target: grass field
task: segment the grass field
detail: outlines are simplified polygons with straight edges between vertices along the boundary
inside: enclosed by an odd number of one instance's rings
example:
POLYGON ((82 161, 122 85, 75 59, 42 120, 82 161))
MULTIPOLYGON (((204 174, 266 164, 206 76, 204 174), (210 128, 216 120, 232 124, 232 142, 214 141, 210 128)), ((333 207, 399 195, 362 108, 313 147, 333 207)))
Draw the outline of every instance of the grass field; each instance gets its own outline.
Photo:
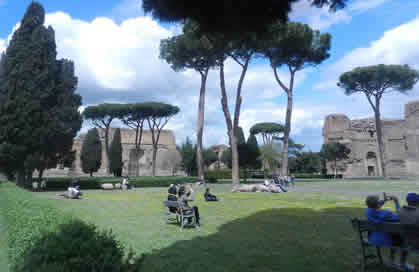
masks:
POLYGON ((7 251, 6 237, 5 228, 5 223, 2 215, 0 212, 0 271, 5 271, 7 272, 8 268, 7 251))
MULTIPOLYGON (((57 199, 55 193, 33 193, 38 197, 61 210, 96 224, 103 229, 111 228, 116 235, 127 247, 131 247, 139 254, 145 254, 143 271, 311 271, 357 271, 356 263, 359 259, 359 244, 349 222, 351 216, 363 217, 364 209, 363 201, 367 194, 386 192, 395 194, 404 199, 407 192, 419 190, 419 181, 410 180, 307 182, 300 182, 287 193, 278 194, 264 193, 231 193, 231 184, 210 185, 212 192, 222 198, 222 202, 210 203, 203 201, 202 188, 196 188, 196 199, 192 205, 198 205, 202 219, 200 229, 189 228, 181 231, 176 224, 166 224, 162 202, 168 196, 165 188, 142 188, 127 192, 117 191, 84 191, 84 200, 71 200, 57 199)), ((0 267, 5 262, 0 246, 0 267)), ((418 259, 413 259, 413 263, 419 263, 418 259)), ((381 267, 374 271, 385 271, 381 267)), ((390 209, 394 208, 390 205, 386 205, 390 209)))

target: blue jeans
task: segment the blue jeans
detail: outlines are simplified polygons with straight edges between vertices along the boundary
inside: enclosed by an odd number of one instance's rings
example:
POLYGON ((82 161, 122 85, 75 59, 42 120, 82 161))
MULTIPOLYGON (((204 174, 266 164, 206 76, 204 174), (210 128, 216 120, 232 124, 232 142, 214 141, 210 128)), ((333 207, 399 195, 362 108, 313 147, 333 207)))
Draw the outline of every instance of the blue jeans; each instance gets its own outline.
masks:
POLYGON ((280 188, 283 192, 287 192, 288 191, 284 189, 280 184, 276 184, 276 186, 280 188))

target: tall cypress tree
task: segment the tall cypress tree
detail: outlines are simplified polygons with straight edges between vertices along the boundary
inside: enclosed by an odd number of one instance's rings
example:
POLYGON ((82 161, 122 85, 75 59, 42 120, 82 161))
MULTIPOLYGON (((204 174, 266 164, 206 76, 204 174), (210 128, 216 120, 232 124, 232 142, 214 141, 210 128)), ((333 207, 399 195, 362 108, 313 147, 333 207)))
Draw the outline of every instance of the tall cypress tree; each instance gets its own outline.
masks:
POLYGON ((54 30, 50 27, 44 27, 45 13, 43 6, 36 2, 32 2, 27 9, 19 27, 14 33, 10 42, 0 61, 0 170, 9 174, 18 173, 18 184, 23 184, 26 178, 31 178, 35 165, 51 165, 51 163, 39 163, 39 161, 57 161, 59 157, 63 157, 71 151, 74 136, 80 128, 82 120, 77 110, 81 103, 81 97, 74 93, 77 85, 77 79, 74 75, 74 66, 72 62, 67 60, 56 60, 56 47, 54 30))
POLYGON ((117 128, 114 133, 114 135, 110 146, 109 155, 109 166, 110 172, 114 174, 114 176, 121 176, 122 174, 122 168, 123 164, 122 159, 122 152, 121 135, 120 130, 121 129, 117 128))
POLYGON ((250 134, 247 141, 248 150, 248 154, 247 163, 249 168, 258 169, 262 168, 261 167, 261 161, 259 160, 260 154, 258 143, 256 138, 254 134, 250 134))
POLYGON ((89 173, 92 177, 94 172, 99 171, 101 164, 102 146, 97 129, 94 128, 89 130, 84 140, 82 145, 80 157, 81 161, 81 166, 84 173, 89 173))

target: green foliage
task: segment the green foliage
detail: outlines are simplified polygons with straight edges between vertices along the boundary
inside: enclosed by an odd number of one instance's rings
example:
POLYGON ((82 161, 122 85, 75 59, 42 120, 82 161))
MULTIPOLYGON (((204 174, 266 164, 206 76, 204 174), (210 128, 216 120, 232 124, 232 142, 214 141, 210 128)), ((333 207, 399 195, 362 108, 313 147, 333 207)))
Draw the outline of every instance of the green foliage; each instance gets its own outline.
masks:
POLYGON ((12 266, 18 265, 22 259, 24 251, 33 246, 37 237, 45 231, 53 231, 57 229, 58 224, 67 222, 70 218, 52 206, 50 201, 46 201, 32 194, 9 183, 0 184, 0 211, 6 223, 7 239, 9 262, 12 266))
POLYGON ((83 142, 80 156, 82 169, 84 173, 88 173, 92 176, 93 172, 98 171, 101 165, 102 146, 97 129, 95 128, 89 130, 83 142))
MULTIPOLYGON (((205 32, 212 32, 221 33, 225 35, 243 35, 248 32, 261 33, 267 32, 268 25, 278 21, 285 22, 288 20, 288 14, 291 10, 291 4, 298 0, 262 1, 257 2, 249 0, 217 0, 197 3, 192 0, 180 0, 176 1, 164 0, 142 0, 142 7, 146 13, 150 13, 155 18, 165 22, 182 22, 191 20, 199 23, 203 28, 205 32)), ((346 0, 310 0, 314 6, 320 7, 327 5, 332 10, 344 7, 346 0)))
POLYGON ((217 161, 218 159, 217 153, 210 149, 204 149, 203 151, 203 155, 204 165, 208 167, 213 163, 217 161))
POLYGON ((374 96, 381 95, 386 92, 393 91, 397 91, 403 93, 405 93, 413 88, 413 87, 419 79, 419 72, 411 68, 407 65, 392 65, 378 64, 380 65, 360 67, 355 68, 351 71, 344 73, 340 76, 338 86, 344 89, 346 95, 350 95, 357 92, 362 93, 368 96, 374 96))
POLYGON ((111 173, 112 173, 116 176, 121 176, 122 174, 122 169, 123 165, 122 158, 122 152, 121 135, 120 130, 121 129, 117 128, 114 133, 113 140, 112 140, 109 152, 109 160, 110 166, 109 166, 111 173))
POLYGON ((289 167, 290 172, 293 173, 316 173, 321 172, 322 165, 320 153, 311 152, 311 151, 309 152, 305 152, 299 153, 294 157, 290 158, 289 167))
MULTIPOLYGON (((186 173, 190 176, 197 174, 197 163, 196 154, 197 146, 192 144, 192 143, 188 136, 185 141, 181 146, 179 150, 181 155, 181 163, 182 167, 186 173)), ((204 149, 202 154, 203 158, 204 165, 207 167, 218 160, 217 154, 213 150, 209 149, 204 149)))
POLYGON ((160 45, 160 58, 169 63, 174 71, 182 71, 186 69, 193 69, 201 73, 203 73, 215 65, 216 61, 214 48, 208 39, 201 38, 195 33, 196 25, 192 22, 188 21, 183 28, 183 34, 166 39, 161 40, 160 45))
POLYGON ((37 2, 32 2, 29 6, 19 27, 14 33, 6 51, 1 58, 0 67, 0 164, 2 171, 9 175, 15 172, 20 172, 19 178, 24 171, 30 177, 34 168, 42 168, 54 167, 59 159, 70 154, 74 138, 81 126, 82 121, 78 109, 81 104, 81 97, 75 93, 77 82, 75 75, 73 62, 64 59, 56 60, 56 54, 55 34, 53 28, 44 26, 45 13, 43 7, 37 2))
POLYGON ((260 154, 261 154, 259 158, 262 163, 263 164, 267 164, 263 167, 267 166, 271 172, 278 168, 280 164, 281 160, 281 158, 279 150, 276 150, 276 149, 273 144, 266 144, 261 147, 260 148, 260 154))
POLYGON ((329 161, 334 162, 332 166, 335 171, 335 175, 336 177, 337 166, 337 162, 348 158, 349 153, 350 154, 351 150, 343 144, 336 142, 338 143, 331 143, 323 144, 321 149, 320 154, 323 158, 325 161, 329 161))
POLYGON ((98 105, 86 107, 82 114, 85 119, 91 120, 94 125, 99 128, 104 128, 108 127, 113 120, 121 116, 127 109, 128 105, 124 104, 113 104, 106 103, 98 105))
POLYGON ((224 179, 231 179, 232 171, 231 169, 212 169, 210 170, 206 170, 204 175, 205 179, 206 180, 211 183, 215 183, 219 181, 217 180, 224 179))
POLYGON ((128 104, 120 110, 118 118, 127 126, 135 130, 136 134, 135 141, 135 145, 138 150, 140 147, 144 125, 144 123, 149 116, 149 113, 145 109, 143 103, 135 103, 133 104, 128 104))
POLYGON ((260 159, 259 161, 260 154, 261 156, 257 140, 254 134, 250 134, 247 141, 247 145, 248 149, 247 148, 248 153, 246 154, 240 154, 240 160, 245 160, 245 164, 248 168, 253 169, 260 169, 262 165, 260 159))
POLYGON ((223 164, 227 166, 227 167, 231 169, 232 167, 232 155, 231 148, 229 148, 223 152, 220 159, 223 164))
POLYGON ((290 22, 285 25, 280 23, 274 24, 271 27, 271 36, 265 40, 265 45, 262 51, 265 56, 269 59, 272 67, 279 67, 283 65, 289 66, 290 70, 296 71, 301 70, 308 66, 314 66, 319 64, 330 57, 329 51, 331 46, 331 35, 327 33, 321 35, 319 31, 312 30, 308 25, 295 22, 290 22))
POLYGON ((142 259, 134 258, 132 251, 128 254, 128 258, 124 258, 124 247, 120 242, 116 240, 114 234, 110 231, 101 231, 93 224, 84 222, 79 219, 73 219, 70 222, 60 225, 56 231, 50 232, 45 232, 33 242, 33 245, 25 250, 21 260, 16 264, 15 272, 25 272, 58 271, 66 272, 77 271, 95 271, 99 272, 112 271, 139 271, 142 259), (131 260, 134 264, 130 264, 131 260))
POLYGON ((182 158, 182 166, 187 175, 192 175, 196 172, 193 171, 196 169, 196 154, 195 149, 190 139, 187 137, 184 143, 183 142, 180 149, 180 153, 182 158))
POLYGON ((244 134, 242 127, 238 127, 236 132, 237 142, 238 145, 243 144, 247 143, 246 142, 244 134))
POLYGON ((284 126, 278 123, 273 123, 265 122, 263 123, 258 123, 252 126, 250 130, 250 134, 259 135, 259 133, 262 137, 263 141, 264 144, 268 144, 272 143, 273 140, 279 140, 283 134, 284 132, 284 126))
POLYGON ((303 144, 298 144, 294 142, 295 141, 290 138, 289 139, 288 145, 289 143, 288 150, 290 155, 292 156, 296 156, 301 153, 302 149, 305 147, 303 144))

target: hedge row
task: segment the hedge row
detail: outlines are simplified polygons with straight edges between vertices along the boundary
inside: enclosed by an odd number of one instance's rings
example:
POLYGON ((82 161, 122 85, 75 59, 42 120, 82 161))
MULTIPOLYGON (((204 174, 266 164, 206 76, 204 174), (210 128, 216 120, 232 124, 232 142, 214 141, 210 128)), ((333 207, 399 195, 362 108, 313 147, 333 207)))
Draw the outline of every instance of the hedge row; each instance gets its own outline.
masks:
MULTIPOLYGON (((80 186, 80 190, 93 189, 101 189, 101 184, 106 183, 121 183, 123 178, 121 177, 66 177, 57 177, 55 178, 45 178, 46 182, 46 190, 51 191, 57 191, 66 190, 73 180, 77 180, 80 186)), ((155 177, 143 176, 141 177, 130 177, 129 180, 130 184, 136 187, 166 187, 172 184, 192 183, 197 181, 197 177, 155 177)))
POLYGON ((25 250, 33 245, 39 235, 45 231, 55 231, 59 224, 68 222, 72 218, 61 213, 47 202, 20 188, 13 184, 1 182, 0 185, 0 210, 6 223, 6 229, 7 237, 9 262, 12 267, 21 259, 25 250))

